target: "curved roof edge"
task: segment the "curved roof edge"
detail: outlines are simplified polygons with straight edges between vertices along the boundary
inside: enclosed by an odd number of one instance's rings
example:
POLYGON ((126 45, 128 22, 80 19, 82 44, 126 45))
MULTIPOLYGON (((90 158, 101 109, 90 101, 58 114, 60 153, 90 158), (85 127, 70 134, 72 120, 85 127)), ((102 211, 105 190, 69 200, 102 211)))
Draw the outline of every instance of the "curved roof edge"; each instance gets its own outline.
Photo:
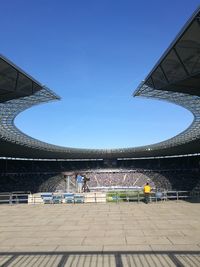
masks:
POLYGON ((145 81, 141 83, 134 94, 134 96, 142 96, 155 98, 175 103, 182 106, 192 112, 194 116, 193 122, 186 130, 172 138, 165 141, 150 145, 137 147, 116 149, 83 149, 57 146, 40 141, 29 136, 21 132, 14 124, 14 120, 17 115, 24 110, 34 105, 44 102, 61 99, 49 89, 43 86, 26 74, 20 69, 3 58, 1 58, 0 64, 4 65, 0 73, 3 78, 0 83, 0 111, 1 115, 0 120, 0 157, 36 158, 53 159, 94 159, 117 158, 136 158, 181 155, 199 153, 200 149, 200 64, 199 60, 200 54, 200 10, 198 9, 183 29, 179 35, 167 50, 147 77, 145 81))

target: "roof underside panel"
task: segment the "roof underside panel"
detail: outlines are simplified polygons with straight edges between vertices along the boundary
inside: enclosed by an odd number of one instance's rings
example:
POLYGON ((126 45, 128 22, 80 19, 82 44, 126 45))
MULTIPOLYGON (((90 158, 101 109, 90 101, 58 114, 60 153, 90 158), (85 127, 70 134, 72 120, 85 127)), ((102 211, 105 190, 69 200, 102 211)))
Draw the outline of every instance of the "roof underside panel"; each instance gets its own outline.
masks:
POLYGON ((150 87, 159 90, 166 90, 185 93, 195 95, 200 95, 200 14, 198 10, 194 15, 188 22, 181 32, 162 57, 147 77, 144 83, 150 87))
POLYGON ((8 60, 1 56, 0 57, 0 102, 2 102, 21 97, 27 96, 35 93, 43 88, 43 86, 34 80, 26 74, 20 70, 15 65, 10 63, 8 60))

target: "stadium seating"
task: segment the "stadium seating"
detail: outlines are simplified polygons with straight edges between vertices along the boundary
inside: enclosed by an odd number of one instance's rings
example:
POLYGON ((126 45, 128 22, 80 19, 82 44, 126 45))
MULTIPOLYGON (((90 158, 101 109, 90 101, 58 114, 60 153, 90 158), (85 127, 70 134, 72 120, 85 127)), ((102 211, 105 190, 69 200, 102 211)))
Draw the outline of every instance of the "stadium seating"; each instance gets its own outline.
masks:
POLYGON ((54 204, 58 204, 62 203, 62 195, 53 195, 52 202, 54 204))
POLYGON ((84 203, 84 196, 80 194, 75 194, 74 197, 74 203, 84 203))
POLYGON ((65 193, 63 194, 64 202, 65 203, 74 203, 74 194, 72 193, 65 193))
POLYGON ((53 202, 53 194, 51 193, 43 193, 42 192, 41 197, 43 200, 44 204, 52 204, 53 202))
POLYGON ((77 170, 84 176, 90 178, 88 185, 90 188, 95 187, 130 186, 141 187, 148 181, 150 181, 151 185, 159 190, 184 190, 198 192, 200 189, 200 156, 195 156, 191 157, 171 158, 155 159, 127 160, 119 161, 117 167, 104 169, 100 167, 102 163, 98 166, 98 163, 84 162, 45 162, 20 160, 6 160, 0 159, 0 192, 27 191, 31 191, 32 193, 41 192, 66 192, 66 180, 61 169, 63 170, 65 174, 70 176, 70 192, 75 192, 75 179, 77 170), (57 168, 58 172, 53 172, 57 168))

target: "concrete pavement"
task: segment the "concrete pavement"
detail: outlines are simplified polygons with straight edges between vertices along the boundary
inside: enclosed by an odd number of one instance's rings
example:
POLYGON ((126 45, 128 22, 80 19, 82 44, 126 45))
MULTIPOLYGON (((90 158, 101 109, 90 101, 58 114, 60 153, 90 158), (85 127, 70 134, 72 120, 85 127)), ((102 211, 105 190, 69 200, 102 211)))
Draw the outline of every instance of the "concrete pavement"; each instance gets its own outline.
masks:
POLYGON ((92 261, 96 261, 94 266, 156 266, 191 266, 183 264, 185 260, 194 262, 192 266, 200 266, 200 203, 179 202, 171 201, 160 203, 154 203, 146 205, 142 203, 129 203, 79 204, 35 205, 0 205, 0 266, 18 266, 16 262, 20 263, 23 267, 22 261, 31 266, 52 266, 93 266, 92 261), (51 261, 53 265, 45 265, 46 261, 51 261), (153 265, 149 264, 152 260, 155 264, 153 265), (31 265, 33 261, 36 261, 35 265, 31 265), (155 262, 161 262, 160 265, 155 262))

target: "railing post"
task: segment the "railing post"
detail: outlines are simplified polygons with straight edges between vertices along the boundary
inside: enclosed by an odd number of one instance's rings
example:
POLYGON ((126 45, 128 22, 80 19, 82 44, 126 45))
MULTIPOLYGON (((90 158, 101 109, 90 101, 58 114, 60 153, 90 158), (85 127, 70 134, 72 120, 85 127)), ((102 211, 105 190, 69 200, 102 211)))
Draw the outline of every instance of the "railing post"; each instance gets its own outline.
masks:
POLYGON ((9 196, 9 204, 12 204, 12 193, 10 193, 9 196))
POLYGON ((126 191, 126 199, 128 202, 129 204, 129 200, 128 191, 126 191))
POLYGON ((69 192, 70 188, 70 176, 67 176, 67 192, 69 192))
POLYGON ((167 192, 167 191, 164 191, 164 200, 167 201, 168 199, 167 195, 168 197, 167 192))

